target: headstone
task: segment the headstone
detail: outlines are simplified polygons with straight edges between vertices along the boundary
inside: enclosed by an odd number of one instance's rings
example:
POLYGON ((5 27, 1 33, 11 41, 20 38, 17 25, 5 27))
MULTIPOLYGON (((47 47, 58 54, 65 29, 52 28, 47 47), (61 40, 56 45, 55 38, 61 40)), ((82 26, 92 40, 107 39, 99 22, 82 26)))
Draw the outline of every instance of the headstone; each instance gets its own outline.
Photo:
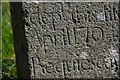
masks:
POLYGON ((119 50, 118 45, 119 47, 119 14, 119 3, 117 2, 64 2, 66 3, 58 2, 49 2, 51 3, 44 2, 36 3, 30 2, 32 3, 21 2, 23 3, 11 3, 12 26, 13 30, 14 38, 15 51, 16 55, 17 69, 18 78, 22 78, 41 79, 45 78, 46 79, 53 79, 53 78, 57 79, 62 78, 60 79, 73 78, 94 78, 92 79, 101 78, 99 79, 108 78, 119 78, 119 56, 118 54, 119 50))

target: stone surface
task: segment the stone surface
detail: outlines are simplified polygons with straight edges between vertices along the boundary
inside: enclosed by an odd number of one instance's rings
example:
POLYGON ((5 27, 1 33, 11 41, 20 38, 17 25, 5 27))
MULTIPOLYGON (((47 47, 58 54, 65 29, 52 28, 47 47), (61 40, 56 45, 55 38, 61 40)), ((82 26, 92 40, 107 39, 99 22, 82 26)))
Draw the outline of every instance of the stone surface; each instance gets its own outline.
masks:
POLYGON ((47 3, 41 2, 43 3, 11 3, 11 11, 13 27, 14 40, 15 46, 17 65, 18 74, 18 78, 48 78, 46 79, 55 78, 118 78, 119 66, 119 57, 118 53, 119 39, 119 18, 118 14, 119 10, 119 6, 118 2, 84 2, 69 2, 61 3, 63 2, 55 3, 47 3))

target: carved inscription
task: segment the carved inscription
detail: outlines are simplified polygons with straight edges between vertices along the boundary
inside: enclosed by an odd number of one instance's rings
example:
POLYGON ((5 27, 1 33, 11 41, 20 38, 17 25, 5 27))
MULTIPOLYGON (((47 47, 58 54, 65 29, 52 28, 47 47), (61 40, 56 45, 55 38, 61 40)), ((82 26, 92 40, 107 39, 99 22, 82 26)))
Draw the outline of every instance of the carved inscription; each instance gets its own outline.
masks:
POLYGON ((103 38, 104 34, 103 36, 104 33, 102 29, 103 28, 98 27, 94 27, 93 31, 92 32, 92 36, 95 41, 96 41, 103 38))
POLYGON ((29 58, 30 56, 29 62, 33 64, 31 64, 32 77, 39 78, 103 78, 118 77, 118 61, 119 63, 118 56, 118 45, 117 45, 119 41, 118 34, 118 22, 119 18, 118 11, 118 3, 100 3, 102 2, 94 3, 84 3, 80 2, 76 3, 69 2, 65 3, 57 2, 59 3, 24 3, 23 7, 30 7, 26 11, 26 8, 25 8, 24 12, 28 11, 27 17, 26 15, 25 18, 25 23, 26 37, 28 41, 29 45, 29 58), (31 6, 34 5, 34 7, 31 6), (33 11, 32 13, 30 12, 33 11))
MULTIPOLYGON (((108 70, 113 68, 115 64, 116 68, 115 66, 115 70, 119 69, 118 68, 117 66, 119 66, 114 63, 115 61, 116 63, 116 59, 109 59, 110 62, 107 62, 106 59, 99 59, 96 61, 97 60, 85 59, 77 60, 79 59, 75 59, 73 60, 64 60, 56 63, 48 62, 46 63, 48 64, 42 64, 38 62, 35 66, 33 63, 33 69, 39 68, 37 69, 42 71, 39 72, 39 74, 49 76, 49 74, 59 74, 58 77, 65 78, 63 77, 70 78, 74 78, 76 76, 75 73, 80 74, 78 75, 82 75, 82 72, 90 70, 92 70, 94 73, 89 72, 92 74, 95 74, 96 68, 99 69, 100 69, 100 71, 103 72, 104 71, 101 71, 103 69, 108 70), (72 75, 71 76, 69 75, 68 74, 68 73, 72 75), (114 62, 112 61, 115 60, 114 62), (74 74, 72 74, 73 72, 74 74), (38 66, 40 67, 37 67, 38 66)), ((34 74, 38 75, 38 72, 36 71, 34 71, 34 74)), ((39 58, 34 58, 33 60, 34 62, 39 58)), ((82 76, 79 76, 79 77, 80 78, 82 76)), ((101 76, 102 74, 101 72, 101 76)), ((86 74, 87 76, 87 73, 86 74)))
POLYGON ((75 44, 77 48, 79 48, 83 46, 85 46, 85 44, 87 44, 91 41, 88 41, 88 38, 91 37, 91 39, 95 40, 93 41, 98 41, 103 39, 104 33, 103 29, 100 27, 94 27, 91 29, 88 28, 90 27, 83 26, 79 27, 74 27, 70 29, 71 28, 63 28, 58 31, 61 31, 61 34, 54 34, 54 32, 52 37, 49 33, 49 35, 43 35, 44 39, 43 37, 44 41, 44 46, 46 46, 53 45, 57 47, 58 46, 62 45, 63 46, 75 44))

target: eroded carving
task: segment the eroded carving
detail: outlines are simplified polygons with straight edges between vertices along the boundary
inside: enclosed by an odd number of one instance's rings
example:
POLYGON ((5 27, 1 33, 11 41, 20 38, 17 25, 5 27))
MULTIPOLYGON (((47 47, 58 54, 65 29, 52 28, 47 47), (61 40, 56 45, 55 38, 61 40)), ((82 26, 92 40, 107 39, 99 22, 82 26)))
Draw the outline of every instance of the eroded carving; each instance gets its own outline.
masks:
POLYGON ((31 69, 32 77, 41 78, 88 78, 92 77, 93 78, 97 78, 101 77, 108 78, 112 76, 117 77, 118 68, 118 44, 119 40, 118 35, 118 22, 119 18, 118 13, 118 4, 116 3, 78 3, 63 3, 59 2, 61 3, 43 3, 35 4, 27 3, 23 5, 25 15, 24 15, 26 35, 27 40, 30 45, 28 50, 30 54, 29 55, 30 58, 29 63, 32 63, 31 69), (39 44, 41 45, 36 45, 39 44))

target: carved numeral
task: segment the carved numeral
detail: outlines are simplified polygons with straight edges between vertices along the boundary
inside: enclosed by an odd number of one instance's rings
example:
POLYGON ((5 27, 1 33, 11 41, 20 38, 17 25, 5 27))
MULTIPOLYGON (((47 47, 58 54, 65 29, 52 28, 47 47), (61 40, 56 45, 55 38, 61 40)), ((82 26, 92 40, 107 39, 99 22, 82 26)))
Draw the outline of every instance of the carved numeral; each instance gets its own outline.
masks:
POLYGON ((87 28, 85 27, 80 27, 78 28, 74 28, 75 41, 75 42, 78 46, 82 46, 85 42, 87 38, 87 28))
POLYGON ((102 28, 98 27, 94 27, 93 31, 92 32, 92 37, 95 41, 99 40, 103 38, 103 32, 102 28))

